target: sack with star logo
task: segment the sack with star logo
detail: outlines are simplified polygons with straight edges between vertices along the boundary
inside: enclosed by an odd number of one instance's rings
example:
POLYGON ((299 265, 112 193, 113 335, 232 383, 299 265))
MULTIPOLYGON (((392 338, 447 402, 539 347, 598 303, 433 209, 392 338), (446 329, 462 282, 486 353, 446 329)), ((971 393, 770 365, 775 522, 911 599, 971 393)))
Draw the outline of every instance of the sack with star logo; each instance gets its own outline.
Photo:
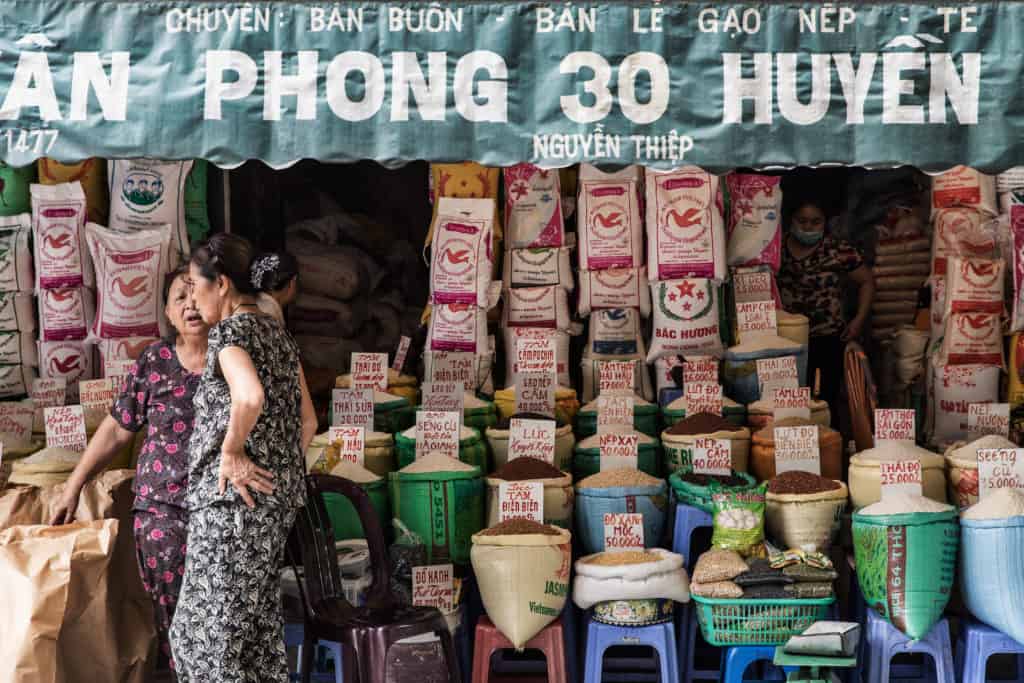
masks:
POLYGON ((718 286, 706 278, 671 280, 651 283, 653 318, 653 330, 647 362, 652 363, 659 358, 670 355, 708 355, 720 357, 724 350, 721 333, 721 299, 718 286))
POLYGON ((557 170, 545 170, 530 164, 523 163, 504 169, 503 173, 506 199, 505 230, 508 249, 559 247, 564 245, 565 237, 562 211, 559 175, 557 170))

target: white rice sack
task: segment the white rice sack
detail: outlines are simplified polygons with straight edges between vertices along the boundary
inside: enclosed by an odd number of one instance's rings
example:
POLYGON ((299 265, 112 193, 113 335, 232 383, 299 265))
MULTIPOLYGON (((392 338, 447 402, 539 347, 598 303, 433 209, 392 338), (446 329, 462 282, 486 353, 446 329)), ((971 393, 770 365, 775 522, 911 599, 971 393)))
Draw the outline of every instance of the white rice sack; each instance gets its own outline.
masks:
POLYGON ((354 247, 342 246, 331 246, 303 239, 288 239, 287 250, 294 255, 299 265, 300 278, 303 290, 342 301, 349 301, 359 294, 370 288, 371 278, 368 269, 372 263, 364 252, 354 247))
POLYGON ((170 226, 170 244, 174 254, 183 261, 190 253, 184 198, 184 188, 193 165, 193 161, 160 161, 148 159, 130 159, 126 160, 112 160, 109 165, 110 207, 109 228, 125 231, 157 227, 165 225, 170 226))
POLYGON ((439 304, 433 306, 429 323, 426 349, 437 351, 456 351, 478 353, 487 350, 487 315, 485 310, 475 306, 463 304, 439 304))
POLYGON ((689 601, 689 580, 680 555, 657 547, 644 552, 660 556, 657 561, 632 564, 602 565, 590 562, 596 555, 583 557, 575 563, 576 571, 572 590, 573 602, 582 609, 588 609, 597 603, 607 601, 611 598, 618 600, 634 600, 661 599, 684 603, 689 601))
MULTIPOLYGON (((28 292, 6 291, 0 291, 0 331, 6 332, 17 331, 32 333, 36 328, 36 322, 34 312, 34 303, 32 294, 28 292)), ((42 290, 39 295, 45 294, 46 290, 42 290)))
POLYGON ((34 367, 39 365, 39 358, 34 334, 30 332, 0 332, 0 365, 20 364, 34 367))
POLYGON ((1000 368, 1004 367, 1002 332, 999 315, 987 313, 953 313, 946 318, 945 330, 939 354, 939 365, 992 365, 1000 368))
POLYGON ((505 300, 503 325, 507 327, 538 327, 551 329, 568 330, 571 322, 571 316, 568 299, 568 294, 564 288, 557 286, 521 288, 509 290, 503 294, 505 300))
POLYGON ((65 379, 67 386, 67 400, 72 404, 78 401, 78 381, 97 378, 97 374, 93 356, 93 347, 85 342, 76 340, 66 340, 57 342, 39 342, 39 375, 44 378, 65 379))
POLYGON ((1017 207, 1013 207, 1009 215, 1009 229, 1013 247, 1010 262, 1012 269, 1013 293, 1011 331, 1017 331, 1024 330, 1024 205, 1017 207))
POLYGON ((710 280, 701 278, 652 282, 651 287, 653 303, 653 330, 647 362, 652 363, 659 357, 670 355, 710 355, 720 358, 724 350, 721 336, 719 294, 717 286, 710 280))
POLYGON ((639 166, 629 166, 615 173, 604 173, 590 164, 580 164, 577 212, 577 232, 579 240, 579 261, 581 270, 602 270, 616 268, 637 268, 643 265, 643 228, 640 205, 640 191, 643 181, 643 169, 639 166))
POLYGON ((493 267, 492 240, 495 201, 490 199, 462 199, 442 197, 438 201, 433 227, 432 260, 430 271, 431 300, 435 303, 464 303, 487 307, 487 292, 493 267))
POLYGON ((351 338, 359 335, 366 322, 370 312, 368 302, 364 297, 358 297, 347 302, 301 291, 288 310, 288 328, 295 333, 351 338))
POLYGON ((163 283, 170 266, 171 226, 165 225, 143 228, 131 233, 121 233, 90 223, 86 227, 89 250, 95 263, 98 284, 96 314, 90 336, 97 338, 113 338, 147 336, 159 336, 166 333, 164 318, 163 283))
POLYGON ((684 277, 700 277, 724 280, 726 276, 726 245, 718 178, 694 166, 687 166, 673 171, 659 172, 652 169, 647 171, 645 180, 648 244, 648 273, 650 281, 674 279, 684 277))
POLYGON ((35 284, 32 254, 29 241, 32 224, 32 218, 30 214, 17 215, 0 217, 0 291, 13 292, 32 292, 35 284))
POLYGON ((968 406, 972 403, 993 403, 999 400, 1000 367, 981 365, 965 365, 947 366, 937 365, 935 369, 935 417, 933 438, 938 444, 967 438, 968 423, 968 406))
POLYGON ((999 193, 1011 192, 1011 191, 1024 189, 1024 166, 1013 167, 1002 173, 996 176, 996 191, 999 193))
POLYGON ((515 249, 564 246, 564 225, 560 199, 561 194, 558 170, 545 170, 530 164, 522 163, 503 169, 506 208, 505 213, 505 238, 509 248, 515 249))
POLYGON ((7 399, 27 395, 31 389, 33 381, 38 377, 35 367, 26 365, 6 365, 0 367, 0 398, 7 399))
POLYGON ((95 310, 95 295, 92 290, 84 287, 61 289, 43 289, 38 292, 40 331, 40 339, 44 341, 59 341, 65 339, 85 339, 94 322, 95 310))
POLYGON ((569 291, 574 290, 574 280, 570 260, 570 250, 567 246, 558 248, 514 249, 506 252, 504 265, 503 288, 507 290, 513 288, 559 285, 569 291))
POLYGON ((1004 310, 1004 263, 1002 259, 968 259, 956 257, 949 260, 946 280, 947 284, 944 309, 946 314, 966 312, 984 312, 1002 314, 1004 310))
POLYGON ((556 352, 556 370, 558 386, 572 386, 569 370, 570 336, 567 332, 558 330, 535 328, 511 328, 507 327, 503 329, 506 366, 506 386, 513 386, 517 384, 519 371, 515 359, 516 342, 521 339, 536 339, 550 338, 554 340, 556 352))
POLYGON ((946 274, 948 258, 957 256, 975 258, 996 258, 998 254, 998 245, 996 223, 980 212, 971 208, 951 208, 938 211, 933 217, 932 274, 941 275, 946 274))
POLYGON ((583 386, 581 399, 585 404, 595 399, 599 393, 600 385, 600 362, 609 361, 627 361, 633 363, 634 368, 632 392, 648 401, 654 401, 654 392, 649 373, 642 353, 628 355, 614 356, 594 356, 586 354, 582 357, 581 362, 583 386))
POLYGON ((734 266, 743 265, 769 265, 773 271, 779 270, 781 259, 781 212, 783 197, 780 177, 754 174, 730 173, 725 180, 730 206, 727 228, 727 263, 734 266))
POLYGON ((945 300, 946 278, 941 276, 935 276, 929 279, 931 297, 930 302, 929 318, 931 335, 931 340, 936 341, 941 340, 945 332, 945 300))
POLYGON ((608 309, 595 311, 590 317, 589 326, 588 352, 592 355, 619 355, 640 353, 643 346, 640 315, 636 309, 630 308, 608 309))
POLYGON ((580 293, 578 305, 579 315, 585 317, 590 315, 592 311, 603 309, 634 308, 639 309, 643 318, 650 317, 651 309, 650 292, 646 273, 644 267, 630 269, 617 269, 590 271, 580 271, 580 293))
POLYGON ((675 367, 683 367, 684 359, 678 355, 670 355, 657 358, 653 364, 655 379, 655 385, 656 395, 660 396, 662 390, 667 389, 681 389, 682 385, 677 385, 671 373, 675 367))
POLYGON ((102 375, 105 371, 107 362, 124 361, 133 361, 137 359, 145 348, 156 341, 157 337, 130 337, 132 338, 108 339, 99 339, 96 345, 98 353, 98 369, 102 375))
POLYGON ((963 207, 986 213, 992 216, 997 214, 995 178, 984 174, 965 166, 958 166, 945 173, 932 177, 931 206, 933 218, 938 211, 955 207, 963 207))
POLYGON ((80 182, 52 185, 31 185, 32 207, 32 220, 36 283, 36 289, 77 287, 94 284, 93 269, 85 238, 86 197, 80 182))

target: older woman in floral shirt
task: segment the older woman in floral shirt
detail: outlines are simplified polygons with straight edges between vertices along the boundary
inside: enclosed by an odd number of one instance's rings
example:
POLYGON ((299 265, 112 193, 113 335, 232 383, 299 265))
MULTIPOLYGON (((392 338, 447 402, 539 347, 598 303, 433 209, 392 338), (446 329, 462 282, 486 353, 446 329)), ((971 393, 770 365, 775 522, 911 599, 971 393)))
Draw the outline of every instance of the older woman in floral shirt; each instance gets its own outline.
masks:
POLYGON ((170 659, 168 634, 180 590, 185 565, 187 518, 185 499, 188 477, 188 446, 194 426, 194 397, 205 361, 208 329, 195 308, 189 292, 188 271, 184 268, 170 275, 165 286, 166 315, 177 333, 173 340, 154 342, 143 351, 132 368, 121 394, 97 431, 67 484, 51 524, 73 522, 82 486, 109 464, 114 457, 132 442, 136 433, 148 425, 146 437, 139 456, 135 481, 134 531, 142 581, 153 601, 161 650, 170 659))

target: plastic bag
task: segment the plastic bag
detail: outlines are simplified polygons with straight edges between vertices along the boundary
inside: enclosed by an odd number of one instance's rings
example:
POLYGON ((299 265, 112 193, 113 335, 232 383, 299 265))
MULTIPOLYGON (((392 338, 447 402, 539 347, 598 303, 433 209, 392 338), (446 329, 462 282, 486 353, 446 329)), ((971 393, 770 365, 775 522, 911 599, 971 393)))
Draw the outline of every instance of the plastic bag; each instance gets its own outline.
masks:
POLYGON ((744 556, 756 555, 759 546, 763 544, 764 538, 765 500, 765 483, 755 489, 743 491, 729 490, 713 482, 711 486, 713 513, 713 532, 712 543, 713 547, 728 550, 733 550, 744 556))
POLYGON ((400 605, 412 605, 412 577, 414 567, 428 564, 426 548, 421 537, 404 525, 400 519, 396 518, 392 520, 396 535, 396 539, 389 548, 389 582, 392 594, 397 600, 400 605))

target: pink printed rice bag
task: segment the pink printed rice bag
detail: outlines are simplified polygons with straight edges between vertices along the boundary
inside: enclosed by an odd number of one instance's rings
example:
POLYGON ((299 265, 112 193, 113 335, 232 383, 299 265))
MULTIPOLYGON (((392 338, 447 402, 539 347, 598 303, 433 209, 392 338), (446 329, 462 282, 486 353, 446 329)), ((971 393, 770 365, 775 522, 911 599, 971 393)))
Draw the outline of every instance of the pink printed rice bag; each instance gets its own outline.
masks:
POLYGON ((940 349, 939 365, 985 365, 1004 366, 1002 331, 999 314, 988 313, 953 313, 947 317, 942 345, 940 349))
POLYGON ((932 275, 945 275, 949 258, 957 256, 968 258, 995 258, 998 254, 998 246, 995 223, 979 211, 969 208, 949 208, 938 211, 933 217, 932 275))
POLYGON ((998 213, 995 178, 984 174, 965 166, 958 166, 945 173, 932 177, 931 206, 933 217, 938 211, 955 207, 967 208, 994 216, 998 213))
POLYGON ((640 166, 630 166, 618 172, 607 174, 588 164, 582 164, 580 170, 577 212, 580 270, 600 270, 616 268, 635 268, 642 265, 643 253, 643 231, 640 202, 640 189, 644 172, 640 166))
POLYGON ((433 351, 454 351, 476 353, 484 353, 487 349, 487 317, 485 309, 469 304, 436 304, 432 308, 428 331, 427 348, 433 351))
POLYGON ((979 312, 1002 314, 1004 310, 1004 264, 1002 260, 951 258, 948 263, 948 269, 946 277, 947 286, 944 309, 947 316, 952 313, 979 312))
POLYGON ((489 199, 461 199, 441 197, 438 201, 433 230, 434 235, 431 270, 431 294, 433 303, 465 303, 483 307, 487 306, 487 294, 492 268, 492 222, 494 214, 494 201, 489 199))
POLYGON ((54 185, 31 185, 30 190, 32 198, 32 223, 35 259, 36 289, 79 287, 94 284, 93 270, 89 252, 85 245, 85 234, 86 196, 79 182, 54 185))
POLYGON ((1012 321, 1011 327, 1014 332, 1024 329, 1024 205, 1015 205, 1010 207, 1009 220, 1010 234, 1012 238, 1013 249, 1012 258, 1014 291, 1013 296, 1012 321))
POLYGON ((545 170, 530 164, 523 163, 503 169, 506 204, 505 220, 506 224, 505 233, 508 247, 514 249, 549 247, 559 247, 564 245, 564 227, 561 203, 559 174, 557 170, 545 170))
POLYGON ((773 271, 779 270, 781 259, 781 215, 782 201, 781 178, 777 176, 731 173, 725 179, 730 202, 727 231, 727 263, 732 266, 768 265, 773 271))
POLYGON ((73 340, 66 340, 55 342, 39 342, 39 372, 41 378, 62 378, 66 381, 68 402, 78 403, 79 380, 94 379, 96 376, 92 347, 83 341, 73 340))
POLYGON ((60 341, 66 339, 82 340, 86 338, 89 328, 93 324, 95 312, 94 295, 90 289, 83 287, 60 289, 41 289, 38 293, 40 332, 40 339, 44 341, 60 341))
POLYGON ((702 277, 723 280, 726 276, 725 254, 726 248, 718 178, 694 166, 690 166, 666 172, 648 170, 645 178, 648 245, 648 277, 651 282, 688 277, 702 277))

